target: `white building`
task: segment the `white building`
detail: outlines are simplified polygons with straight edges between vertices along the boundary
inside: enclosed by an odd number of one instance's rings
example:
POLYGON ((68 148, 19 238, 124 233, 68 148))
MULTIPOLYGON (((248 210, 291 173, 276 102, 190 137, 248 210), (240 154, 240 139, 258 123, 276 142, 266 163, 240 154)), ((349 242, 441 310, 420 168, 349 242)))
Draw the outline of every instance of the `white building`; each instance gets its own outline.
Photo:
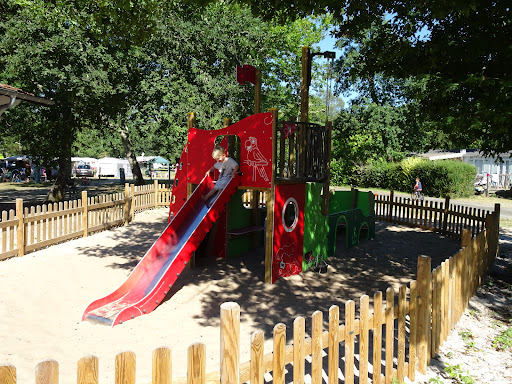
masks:
POLYGON ((459 160, 474 165, 477 169, 477 177, 481 177, 484 184, 487 182, 487 175, 489 174, 491 179, 490 182, 494 184, 494 186, 502 188, 510 188, 512 181, 512 158, 510 153, 500 154, 501 160, 500 162, 497 157, 486 157, 477 150, 464 150, 448 151, 432 151, 422 154, 417 155, 430 160, 450 159, 459 160))
POLYGON ((101 176, 107 176, 119 178, 120 176, 120 168, 124 169, 125 177, 128 178, 133 178, 133 174, 131 168, 127 159, 122 159, 116 158, 106 157, 98 160, 98 174, 101 178, 101 176))

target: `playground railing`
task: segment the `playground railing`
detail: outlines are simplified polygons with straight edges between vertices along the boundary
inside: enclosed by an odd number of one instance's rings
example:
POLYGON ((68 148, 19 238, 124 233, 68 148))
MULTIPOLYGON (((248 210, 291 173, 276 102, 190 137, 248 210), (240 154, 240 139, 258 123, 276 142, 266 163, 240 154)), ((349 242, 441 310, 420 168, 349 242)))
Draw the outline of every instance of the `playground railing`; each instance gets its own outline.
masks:
POLYGON ((299 182, 310 181, 323 182, 327 175, 327 166, 329 155, 329 145, 330 139, 328 126, 323 126, 318 124, 290 121, 277 125, 276 134, 276 142, 274 155, 275 163, 275 172, 276 180, 284 181, 299 182))
POLYGON ((152 185, 137 186, 126 184, 124 192, 93 197, 87 197, 87 191, 83 191, 81 199, 28 207, 23 207, 23 199, 16 199, 16 209, 1 212, 0 231, 0 261, 15 256, 22 256, 28 253, 73 239, 82 237, 117 226, 125 225, 132 221, 135 213, 150 209, 169 205, 171 193, 171 187, 155 181, 152 185))
MULTIPOLYGON (((444 201, 414 201, 409 198, 395 196, 393 191, 390 191, 389 195, 375 194, 375 209, 376 219, 403 225, 416 227, 429 230, 440 233, 447 236, 460 237, 463 229, 468 229, 473 237, 484 230, 486 217, 489 211, 483 209, 459 205, 450 204, 450 198, 446 197, 444 201)), ((499 212, 500 206, 496 203, 495 210, 499 212)))
MULTIPOLYGON (((498 244, 499 212, 486 215, 485 230, 472 239, 469 230, 463 229, 461 250, 432 270, 431 259, 426 256, 419 256, 416 280, 400 286, 397 292, 392 288, 374 294, 371 307, 369 295, 362 295, 359 300, 359 315, 355 312, 356 303, 349 299, 344 305, 344 313, 340 315, 340 309, 336 304, 330 307, 328 315, 328 330, 323 329, 323 313, 317 310, 307 321, 311 326, 310 336, 306 336, 305 317, 298 317, 293 321, 293 343, 286 343, 287 326, 281 322, 273 328, 273 351, 264 351, 264 334, 261 330, 252 334, 250 340, 250 360, 240 363, 240 306, 232 302, 222 304, 220 308, 220 338, 219 371, 206 373, 206 346, 200 342, 188 346, 187 377, 172 377, 171 349, 165 347, 157 349, 152 354, 152 384, 219 383, 241 383, 262 384, 271 380, 275 383, 304 382, 306 377, 314 384, 343 382, 353 384, 358 376, 358 383, 380 383, 403 382, 405 377, 415 381, 415 371, 426 374, 426 368, 464 312, 497 254, 498 244)), ((135 383, 136 355, 132 352, 122 352, 115 357, 115 384, 135 383)), ((98 357, 88 356, 78 361, 77 376, 79 384, 98 383, 98 357)), ((36 383, 57 384, 59 367, 57 361, 47 359, 36 366, 36 383)), ((0 382, 4 384, 16 384, 16 368, 11 364, 0 365, 0 382)))

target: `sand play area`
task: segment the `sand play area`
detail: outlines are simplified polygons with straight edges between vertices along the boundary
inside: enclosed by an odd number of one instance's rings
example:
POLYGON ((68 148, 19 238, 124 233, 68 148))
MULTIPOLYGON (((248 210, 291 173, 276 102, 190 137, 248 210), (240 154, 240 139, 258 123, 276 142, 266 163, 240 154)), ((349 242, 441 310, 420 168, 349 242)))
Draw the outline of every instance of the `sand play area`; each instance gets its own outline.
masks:
POLYGON ((165 301, 153 312, 112 328, 98 324, 81 321, 82 312, 91 301, 110 293, 122 284, 133 268, 165 228, 168 212, 165 208, 138 214, 130 225, 69 242, 21 257, 0 262, 0 362, 16 366, 18 383, 33 383, 36 364, 49 358, 59 362, 60 383, 76 382, 77 361, 88 354, 99 357, 100 383, 113 383, 115 355, 124 351, 133 351, 137 357, 137 383, 151 382, 152 351, 161 346, 171 347, 173 376, 185 376, 187 347, 196 341, 206 344, 207 372, 219 370, 219 321, 220 305, 227 301, 235 301, 241 305, 241 362, 249 361, 250 335, 256 330, 264 330, 266 339, 265 352, 271 351, 272 328, 279 322, 286 324, 288 339, 292 333, 292 322, 298 316, 306 316, 306 330, 310 329, 309 317, 316 310, 323 310, 326 330, 328 308, 334 304, 339 305, 342 316, 345 300, 356 300, 356 317, 359 297, 365 293, 372 297, 374 292, 410 282, 415 276, 417 256, 431 255, 433 268, 459 249, 458 241, 425 231, 377 222, 376 240, 366 241, 348 251, 338 242, 336 258, 330 259, 327 273, 309 272, 279 280, 275 285, 264 285, 264 254, 262 248, 242 257, 218 263, 212 261, 184 271, 165 301))

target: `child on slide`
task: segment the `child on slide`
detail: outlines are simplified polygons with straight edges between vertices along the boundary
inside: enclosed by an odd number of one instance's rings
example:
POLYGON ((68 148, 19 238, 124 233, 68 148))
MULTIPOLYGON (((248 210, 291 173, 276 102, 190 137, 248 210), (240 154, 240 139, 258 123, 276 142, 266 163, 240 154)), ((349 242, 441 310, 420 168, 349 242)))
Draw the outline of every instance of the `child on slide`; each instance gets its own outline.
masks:
POLYGON ((212 152, 212 156, 217 162, 206 172, 206 176, 215 169, 219 170, 220 174, 219 178, 212 189, 205 195, 200 196, 205 202, 220 190, 221 190, 228 184, 232 177, 234 177, 238 171, 239 167, 238 163, 233 159, 227 156, 225 151, 223 147, 219 146, 215 146, 212 152))

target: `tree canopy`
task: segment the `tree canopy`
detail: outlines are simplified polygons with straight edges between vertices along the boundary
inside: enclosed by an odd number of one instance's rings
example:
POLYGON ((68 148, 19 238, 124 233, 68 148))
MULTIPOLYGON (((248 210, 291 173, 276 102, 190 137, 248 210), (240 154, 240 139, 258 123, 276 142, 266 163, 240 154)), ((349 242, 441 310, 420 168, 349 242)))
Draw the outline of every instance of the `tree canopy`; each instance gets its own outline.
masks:
POLYGON ((276 107, 296 117, 299 108, 300 60, 300 45, 319 42, 326 26, 312 19, 296 21, 285 26, 267 23, 252 15, 246 6, 224 3, 204 7, 176 2, 147 1, 138 3, 101 1, 86 2, 79 0, 60 2, 11 0, 1 5, 0 28, 3 38, 0 44, 0 76, 5 82, 42 96, 51 98, 57 103, 51 108, 37 111, 32 107, 18 107, 8 112, 7 129, 21 143, 26 153, 43 157, 47 161, 57 158, 63 174, 69 174, 69 159, 72 154, 98 154, 125 155, 134 159, 134 152, 161 155, 172 160, 180 155, 185 138, 187 112, 197 112, 199 128, 219 128, 226 117, 236 120, 251 114, 254 102, 252 87, 237 85, 235 78, 236 64, 250 64, 260 68, 263 74, 263 108, 276 107))
POLYGON ((510 127, 512 119, 512 77, 509 63, 512 59, 512 21, 510 4, 506 1, 474 0, 467 1, 453 0, 436 0, 427 2, 418 0, 399 1, 389 0, 343 1, 325 0, 317 2, 301 1, 244 0, 254 12, 266 18, 278 18, 283 21, 291 18, 328 12, 332 15, 335 24, 334 31, 341 48, 357 43, 360 53, 358 69, 362 79, 377 74, 396 79, 416 78, 415 87, 409 88, 409 97, 419 103, 418 118, 435 124, 444 131, 454 145, 478 147, 488 155, 512 150, 512 135, 510 127))

